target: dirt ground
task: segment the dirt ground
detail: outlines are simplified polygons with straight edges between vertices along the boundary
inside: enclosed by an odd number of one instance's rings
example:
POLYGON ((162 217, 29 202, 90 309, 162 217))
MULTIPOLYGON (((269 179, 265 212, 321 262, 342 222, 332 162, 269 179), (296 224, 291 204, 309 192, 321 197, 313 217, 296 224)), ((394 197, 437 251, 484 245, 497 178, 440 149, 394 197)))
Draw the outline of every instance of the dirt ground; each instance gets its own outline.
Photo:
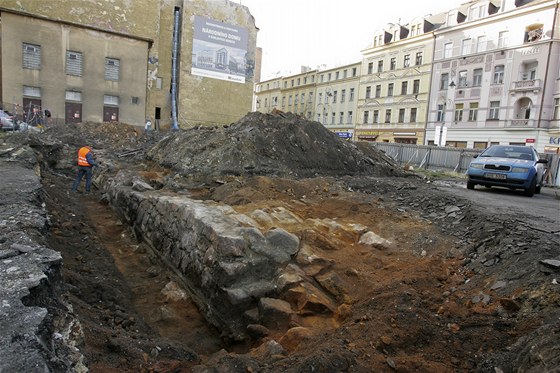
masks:
POLYGON ((318 311, 302 314, 294 326, 290 333, 270 335, 236 344, 222 338, 220 331, 207 324, 185 291, 175 273, 165 265, 119 221, 99 189, 88 195, 69 192, 75 170, 62 155, 88 141, 95 147, 99 158, 114 171, 122 168, 135 169, 153 183, 175 173, 173 166, 162 166, 145 155, 161 141, 158 135, 149 139, 119 123, 119 127, 86 125, 71 131, 47 131, 42 137, 27 139, 43 160, 42 175, 50 226, 49 247, 62 252, 69 299, 86 335, 83 350, 91 372, 464 372, 555 371, 559 364, 558 344, 560 299, 558 287, 552 280, 559 270, 542 266, 539 260, 559 257, 559 234, 547 232, 517 232, 514 217, 494 216, 479 211, 474 204, 436 191, 422 177, 398 173, 376 177, 362 175, 291 178, 284 175, 241 175, 211 183, 192 180, 183 184, 195 198, 219 201, 244 214, 257 209, 286 208, 304 219, 298 226, 284 227, 297 234, 302 243, 324 241, 323 237, 309 234, 306 225, 311 219, 331 219, 337 223, 360 224, 373 228, 394 244, 367 249, 344 234, 329 237, 329 249, 321 253, 346 285, 345 300, 334 315, 318 311), (276 355, 264 348, 273 339, 283 347, 276 355), (131 155, 118 158, 128 151, 131 155))

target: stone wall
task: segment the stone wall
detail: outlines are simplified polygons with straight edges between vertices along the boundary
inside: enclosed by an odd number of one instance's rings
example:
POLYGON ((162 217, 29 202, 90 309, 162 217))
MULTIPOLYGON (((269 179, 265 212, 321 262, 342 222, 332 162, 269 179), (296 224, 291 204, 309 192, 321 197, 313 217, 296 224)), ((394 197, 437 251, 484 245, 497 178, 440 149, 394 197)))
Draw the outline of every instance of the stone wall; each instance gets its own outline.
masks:
POLYGON ((125 172, 120 172, 116 177, 105 183, 110 202, 122 219, 131 226, 138 238, 146 241, 163 260, 180 274, 191 294, 208 321, 218 327, 224 334, 235 340, 245 339, 248 325, 261 320, 263 315, 256 310, 263 307, 261 299, 277 297, 279 290, 279 280, 285 268, 299 249, 299 240, 296 236, 278 228, 265 231, 260 230, 256 221, 245 215, 236 213, 231 207, 210 201, 195 200, 185 196, 151 190, 149 185, 125 172))

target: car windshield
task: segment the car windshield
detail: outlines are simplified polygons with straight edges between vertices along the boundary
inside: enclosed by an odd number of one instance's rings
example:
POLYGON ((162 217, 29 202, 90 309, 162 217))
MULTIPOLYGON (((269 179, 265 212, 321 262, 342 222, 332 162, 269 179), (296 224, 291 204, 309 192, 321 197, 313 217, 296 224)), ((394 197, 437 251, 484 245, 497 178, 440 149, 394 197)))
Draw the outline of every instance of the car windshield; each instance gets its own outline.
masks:
POLYGON ((492 146, 485 150, 479 157, 492 157, 507 158, 529 160, 533 160, 533 156, 531 150, 531 148, 522 146, 492 146))

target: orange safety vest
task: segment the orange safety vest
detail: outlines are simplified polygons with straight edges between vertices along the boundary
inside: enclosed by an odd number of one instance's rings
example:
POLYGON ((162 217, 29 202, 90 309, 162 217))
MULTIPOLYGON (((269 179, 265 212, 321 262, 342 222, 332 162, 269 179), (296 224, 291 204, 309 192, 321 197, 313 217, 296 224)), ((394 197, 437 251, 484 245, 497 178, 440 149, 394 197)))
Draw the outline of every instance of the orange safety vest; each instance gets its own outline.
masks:
POLYGON ((90 164, 88 162, 86 157, 89 152, 91 152, 91 150, 87 147, 83 147, 79 149, 78 154, 78 165, 81 166, 90 166, 90 164))

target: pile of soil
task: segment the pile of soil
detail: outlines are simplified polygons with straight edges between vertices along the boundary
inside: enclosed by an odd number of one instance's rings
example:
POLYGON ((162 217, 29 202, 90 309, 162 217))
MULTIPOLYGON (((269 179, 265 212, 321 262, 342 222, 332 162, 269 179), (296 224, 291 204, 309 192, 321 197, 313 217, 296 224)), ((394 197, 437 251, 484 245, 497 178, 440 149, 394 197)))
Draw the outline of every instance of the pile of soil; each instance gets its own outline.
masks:
POLYGON ((436 189, 432 184, 399 169, 384 154, 368 146, 343 141, 319 124, 288 113, 265 114, 251 113, 229 127, 198 128, 145 136, 123 123, 87 124, 49 129, 43 134, 10 137, 10 141, 31 144, 42 161, 46 203, 52 225, 49 240, 52 247, 62 252, 70 300, 84 328, 85 344, 82 348, 92 372, 365 372, 375 371, 466 372, 552 371, 559 365, 560 297, 555 277, 559 270, 541 262, 554 263, 560 255, 558 234, 527 228, 521 216, 487 214, 472 204, 436 189), (325 254, 351 288, 354 297, 347 308, 339 309, 339 325, 327 325, 309 334, 297 328, 285 336, 265 336, 246 345, 228 345, 216 331, 198 321, 200 316, 186 297, 170 298, 168 287, 181 282, 115 218, 99 189, 88 197, 68 194, 74 174, 75 149, 92 143, 105 172, 115 174, 122 169, 139 174, 157 189, 187 190, 193 197, 227 203, 240 213, 260 209, 285 208, 304 219, 330 219, 334 222, 355 222, 372 227, 396 244, 390 249, 363 250, 343 237, 339 237, 340 246, 325 254))

